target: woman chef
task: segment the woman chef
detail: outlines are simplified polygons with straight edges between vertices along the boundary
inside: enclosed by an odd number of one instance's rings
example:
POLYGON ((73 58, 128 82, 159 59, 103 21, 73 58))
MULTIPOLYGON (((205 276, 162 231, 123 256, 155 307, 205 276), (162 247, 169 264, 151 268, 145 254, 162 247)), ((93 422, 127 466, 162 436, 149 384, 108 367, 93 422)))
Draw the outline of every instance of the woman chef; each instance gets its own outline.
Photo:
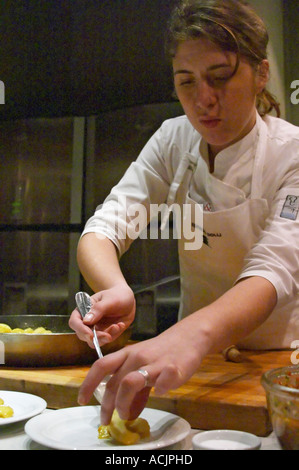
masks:
POLYGON ((178 242, 179 248, 182 296, 179 322, 156 337, 130 346, 104 357, 93 365, 80 390, 79 403, 86 404, 100 381, 108 374, 114 374, 107 386, 101 409, 102 424, 108 424, 114 407, 123 419, 135 419, 145 406, 151 386, 158 395, 180 386, 196 371, 205 355, 222 350, 232 344, 255 349, 289 348, 293 340, 299 339, 299 128, 268 114, 274 108, 279 112, 278 105, 266 88, 269 75, 269 66, 266 56, 268 36, 263 23, 250 7, 238 0, 182 0, 172 15, 168 37, 168 49, 172 59, 175 89, 186 115, 164 122, 102 206, 88 222, 78 248, 78 261, 82 273, 94 292, 94 305, 88 320, 83 323, 76 309, 71 315, 70 324, 80 338, 91 344, 91 325, 97 324, 99 340, 103 344, 116 338, 133 321, 135 309, 134 296, 121 273, 118 260, 132 241, 125 233, 131 218, 119 201, 126 200, 127 204, 141 203, 148 210, 151 205, 163 203, 204 207, 203 226, 205 241, 200 249, 187 249, 183 234, 178 242))

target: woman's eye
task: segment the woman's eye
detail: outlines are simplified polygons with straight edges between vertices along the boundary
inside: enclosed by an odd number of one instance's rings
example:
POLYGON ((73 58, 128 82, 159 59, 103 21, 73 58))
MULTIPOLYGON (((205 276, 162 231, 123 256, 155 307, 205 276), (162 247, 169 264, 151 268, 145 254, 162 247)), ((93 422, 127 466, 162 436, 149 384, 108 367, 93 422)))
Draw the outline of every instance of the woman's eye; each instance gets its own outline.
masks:
POLYGON ((220 86, 224 84, 228 81, 231 76, 230 75, 228 76, 224 75, 226 76, 209 77, 208 80, 207 80, 211 87, 212 86, 220 86))
POLYGON ((182 80, 179 84, 179 86, 186 86, 191 85, 195 82, 191 79, 185 79, 187 80, 182 80))

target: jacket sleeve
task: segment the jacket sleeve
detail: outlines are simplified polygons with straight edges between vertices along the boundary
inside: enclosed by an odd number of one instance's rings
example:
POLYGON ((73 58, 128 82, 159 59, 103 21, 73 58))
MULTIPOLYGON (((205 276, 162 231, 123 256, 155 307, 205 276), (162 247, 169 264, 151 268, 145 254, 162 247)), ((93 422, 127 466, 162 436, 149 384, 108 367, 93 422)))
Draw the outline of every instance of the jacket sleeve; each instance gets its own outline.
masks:
POLYGON ((240 279, 250 276, 260 276, 269 280, 276 288, 278 300, 278 306, 285 304, 293 297, 299 293, 299 169, 292 172, 291 176, 281 189, 277 193, 269 207, 270 211, 263 230, 257 242, 252 248, 245 259, 245 266, 239 278, 240 279))

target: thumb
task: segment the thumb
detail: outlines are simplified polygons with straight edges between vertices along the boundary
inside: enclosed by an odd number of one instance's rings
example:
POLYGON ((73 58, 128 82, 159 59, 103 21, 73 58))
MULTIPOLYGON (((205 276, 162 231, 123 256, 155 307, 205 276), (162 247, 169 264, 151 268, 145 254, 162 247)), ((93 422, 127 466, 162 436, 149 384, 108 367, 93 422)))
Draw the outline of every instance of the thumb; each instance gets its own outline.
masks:
POLYGON ((96 323, 102 318, 103 314, 97 307, 98 301, 99 303, 102 299, 102 293, 100 292, 91 296, 92 301, 92 305, 89 312, 84 316, 83 322, 88 325, 92 325, 96 323))

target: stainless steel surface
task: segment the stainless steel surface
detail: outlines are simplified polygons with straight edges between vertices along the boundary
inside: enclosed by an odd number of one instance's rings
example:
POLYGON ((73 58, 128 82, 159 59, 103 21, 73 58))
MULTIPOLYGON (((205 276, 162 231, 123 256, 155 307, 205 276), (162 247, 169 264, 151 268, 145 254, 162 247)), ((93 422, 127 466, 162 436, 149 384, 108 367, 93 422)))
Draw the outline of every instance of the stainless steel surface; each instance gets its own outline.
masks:
POLYGON ((83 319, 90 310, 92 306, 92 303, 91 298, 87 293, 83 292, 79 292, 75 295, 75 299, 77 307, 83 319))
POLYGON ((6 172, 0 171, 1 190, 3 195, 0 201, 0 257, 1 261, 0 284, 0 312, 6 314, 68 315, 74 302, 74 295, 80 288, 80 276, 76 260, 76 249, 81 230, 82 218, 82 202, 84 145, 83 140, 85 124, 85 117, 66 117, 60 118, 23 119, 14 121, 7 121, 0 124, 1 134, 6 137, 1 140, 0 147, 1 155, 5 155, 3 163, 6 172), (22 300, 20 289, 17 293, 13 285, 24 285, 24 295, 22 300))
POLYGON ((168 276, 157 281, 156 282, 150 283, 144 286, 136 288, 133 288, 134 293, 135 295, 141 293, 154 289, 158 287, 164 286, 174 281, 176 281, 180 279, 180 275, 171 275, 173 276, 168 276))
MULTIPOLYGON (((43 326, 47 329, 51 330, 54 334, 14 334, 12 333, 0 334, 0 344, 3 344, 4 350, 4 363, 1 367, 46 367, 72 365, 80 365, 89 364, 95 361, 98 357, 96 351, 88 346, 86 342, 80 341, 74 331, 68 326, 69 316, 58 315, 0 315, 0 323, 6 323, 12 328, 25 328, 30 327, 34 328, 43 326)), ((104 355, 122 348, 130 338, 131 330, 129 329, 112 343, 103 346, 102 351, 104 355)))
MULTIPOLYGON (((157 103, 103 112, 96 116, 44 119, 26 119, 13 122, 8 121, 1 123, 2 137, 0 148, 4 156, 2 177, 0 172, 1 190, 4 196, 0 202, 0 257, 1 261, 0 278, 0 314, 68 315, 72 311, 75 293, 80 290, 89 292, 88 287, 81 279, 76 260, 77 244, 85 221, 91 216, 139 153, 150 137, 165 119, 183 114, 179 103, 157 103)), ((129 285, 146 286, 152 282, 178 272, 177 240, 172 237, 173 232, 170 226, 170 239, 137 239, 120 260, 122 270, 129 285)), ((150 309, 150 293, 142 299, 142 312, 146 307, 146 312, 139 315, 138 323, 142 323, 141 328, 151 335, 159 330, 154 324, 155 311, 150 309)), ((156 304, 160 303, 160 287, 155 294, 156 304)), ((174 297, 167 294, 167 304, 174 303, 174 297)))
POLYGON ((133 327, 133 339, 146 339, 155 336, 171 326, 177 321, 180 301, 180 276, 176 274, 175 275, 164 277, 157 281, 144 285, 132 286, 136 300, 136 315, 133 327))
MULTIPOLYGON (((78 292, 75 296, 76 304, 79 311, 83 319, 84 319, 85 315, 88 314, 92 306, 92 302, 91 298, 87 293, 83 292, 78 292)), ((103 356, 98 340, 95 327, 92 329, 93 333, 93 343, 94 345, 99 358, 102 358, 103 356)))

